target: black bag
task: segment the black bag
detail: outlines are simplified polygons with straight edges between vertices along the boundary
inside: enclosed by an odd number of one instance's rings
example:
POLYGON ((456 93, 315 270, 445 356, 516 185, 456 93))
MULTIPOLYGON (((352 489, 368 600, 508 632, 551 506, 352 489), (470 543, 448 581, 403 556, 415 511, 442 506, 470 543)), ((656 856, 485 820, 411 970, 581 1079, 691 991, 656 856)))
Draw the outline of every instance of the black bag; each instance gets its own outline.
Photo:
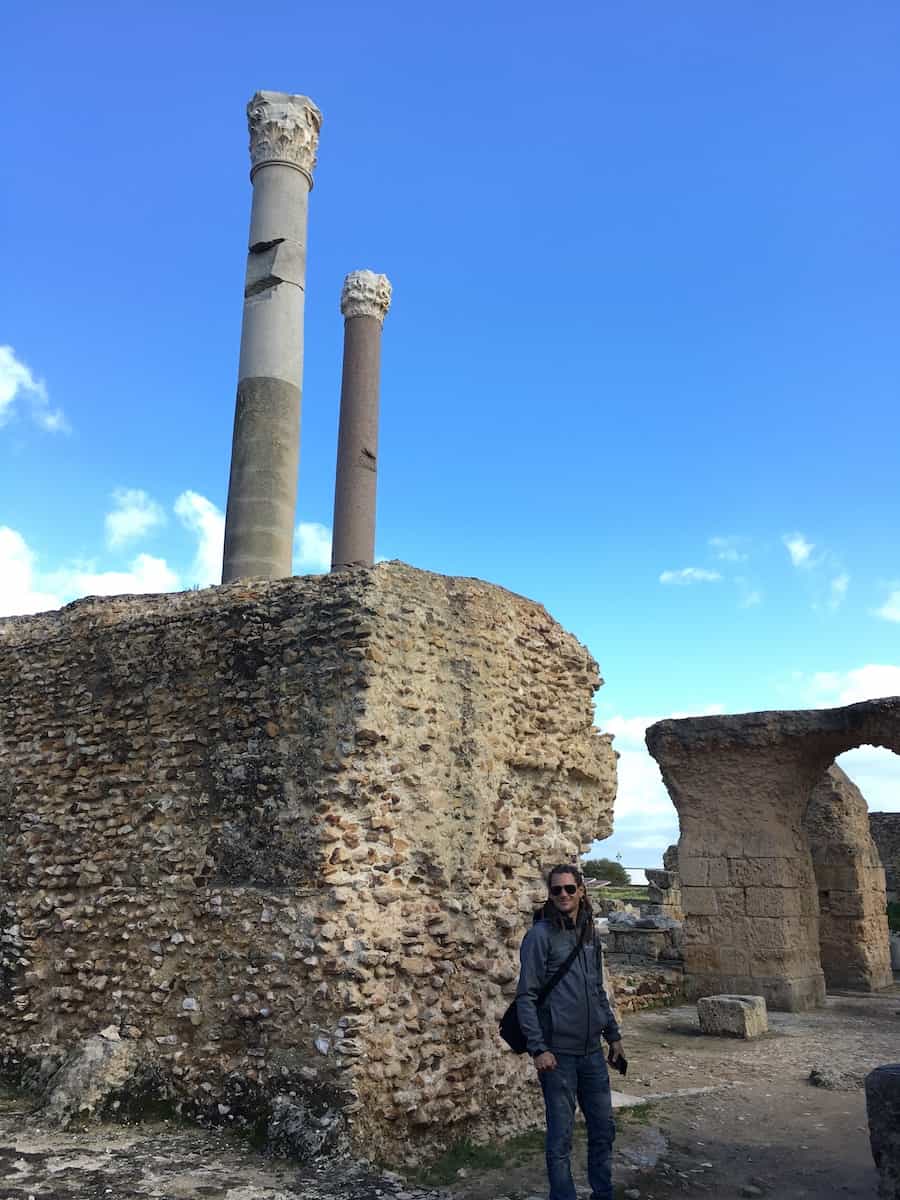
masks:
MULTIPOLYGON (((517 1055, 527 1051, 527 1041, 521 1029, 518 1018, 516 1002, 514 999, 503 1015, 499 1024, 499 1035, 517 1055)), ((541 1005, 554 987, 561 981, 581 949, 586 926, 585 922, 574 948, 547 983, 539 990, 536 1000, 536 1008, 541 1005)))

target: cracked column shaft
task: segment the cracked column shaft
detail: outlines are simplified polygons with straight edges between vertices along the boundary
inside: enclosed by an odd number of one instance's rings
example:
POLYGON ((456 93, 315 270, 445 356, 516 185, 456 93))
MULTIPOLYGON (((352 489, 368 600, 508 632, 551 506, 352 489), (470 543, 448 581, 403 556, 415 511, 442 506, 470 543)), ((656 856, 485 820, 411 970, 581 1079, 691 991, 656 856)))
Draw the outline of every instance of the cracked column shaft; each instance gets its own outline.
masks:
POLYGON ((322 117, 314 102, 303 96, 264 91, 256 93, 247 106, 253 191, 232 454, 226 517, 222 583, 241 578, 277 578, 291 575, 299 451, 308 198, 322 117))
POLYGON ((344 346, 332 546, 332 572, 374 565, 381 337, 383 321, 390 305, 392 287, 386 276, 363 270, 350 273, 345 279, 341 296, 341 311, 345 318, 344 346))

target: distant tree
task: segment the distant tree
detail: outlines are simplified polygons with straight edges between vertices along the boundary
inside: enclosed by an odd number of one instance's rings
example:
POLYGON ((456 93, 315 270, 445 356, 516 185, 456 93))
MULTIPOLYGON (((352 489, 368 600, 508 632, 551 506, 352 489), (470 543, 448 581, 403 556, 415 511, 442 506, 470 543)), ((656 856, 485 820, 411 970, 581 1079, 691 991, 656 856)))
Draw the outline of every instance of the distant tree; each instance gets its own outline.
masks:
POLYGON ((631 882, 629 874, 619 862, 605 858, 586 860, 582 866, 582 873, 587 879, 606 880, 613 886, 622 887, 629 886, 631 882))

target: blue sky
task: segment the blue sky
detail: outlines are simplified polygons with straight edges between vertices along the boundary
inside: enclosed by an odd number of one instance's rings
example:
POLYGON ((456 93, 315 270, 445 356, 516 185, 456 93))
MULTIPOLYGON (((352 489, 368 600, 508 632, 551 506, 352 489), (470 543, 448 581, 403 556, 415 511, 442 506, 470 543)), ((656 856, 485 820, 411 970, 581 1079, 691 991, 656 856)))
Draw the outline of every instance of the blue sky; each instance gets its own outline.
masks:
MULTIPOLYGON (((900 691, 898 509, 900 241, 896 131, 900 117, 900 10, 893 2, 573 3, 551 12, 539 4, 340 4, 262 9, 219 3, 47 3, 6 13, 0 341, 0 612, 23 612, 90 592, 183 587, 216 579, 229 461, 250 191, 244 106, 257 87, 308 93, 325 113, 310 215, 297 571, 318 569, 328 560, 342 333, 338 302, 343 275, 364 266, 389 274, 395 293, 384 336, 377 551, 435 571, 483 577, 539 600, 594 651, 607 682, 597 699, 599 725, 616 732, 622 771, 616 835, 602 849, 650 866, 676 831, 674 814, 640 741, 647 721, 670 714, 827 704, 900 691)), ((875 808, 900 808, 900 775, 882 755, 862 750, 845 763, 875 808)))

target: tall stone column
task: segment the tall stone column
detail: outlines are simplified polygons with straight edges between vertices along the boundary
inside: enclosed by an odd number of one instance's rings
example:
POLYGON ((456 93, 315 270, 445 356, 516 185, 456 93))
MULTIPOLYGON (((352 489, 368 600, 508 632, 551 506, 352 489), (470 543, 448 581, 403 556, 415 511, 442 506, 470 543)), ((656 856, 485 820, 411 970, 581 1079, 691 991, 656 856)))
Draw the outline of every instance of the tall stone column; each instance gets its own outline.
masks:
POLYGON ((277 578, 291 575, 299 451, 308 196, 311 187, 322 114, 306 96, 264 91, 256 93, 247 107, 253 192, 233 442, 226 520, 222 583, 241 578, 277 578))
POLYGON ((387 277, 367 270, 353 271, 345 278, 341 298, 341 310, 345 320, 343 365, 332 546, 332 572, 346 570, 357 566, 372 567, 374 558, 381 339, 383 321, 390 305, 392 288, 387 277))

